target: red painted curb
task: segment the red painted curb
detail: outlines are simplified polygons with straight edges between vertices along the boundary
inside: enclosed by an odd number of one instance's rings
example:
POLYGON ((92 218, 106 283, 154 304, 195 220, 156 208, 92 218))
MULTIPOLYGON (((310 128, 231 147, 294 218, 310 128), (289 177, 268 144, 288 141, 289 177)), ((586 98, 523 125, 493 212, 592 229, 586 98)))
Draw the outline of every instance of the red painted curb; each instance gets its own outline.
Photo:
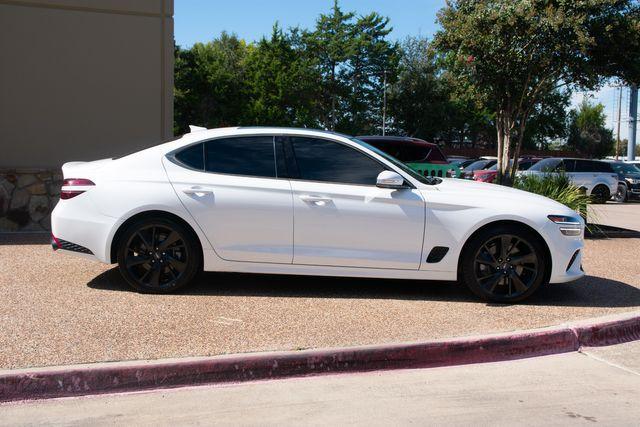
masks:
POLYGON ((131 391, 194 385, 261 380, 338 373, 398 369, 435 367, 510 360, 576 351, 582 346, 607 345, 640 339, 640 315, 618 320, 521 332, 420 343, 381 345, 359 347, 232 355, 170 361, 113 363, 46 369, 22 370, 0 374, 0 401, 11 401, 131 391))
POLYGON ((632 317, 593 324, 589 324, 574 326, 573 329, 581 346, 591 347, 612 345, 636 340, 640 340, 640 316, 632 316, 632 317))

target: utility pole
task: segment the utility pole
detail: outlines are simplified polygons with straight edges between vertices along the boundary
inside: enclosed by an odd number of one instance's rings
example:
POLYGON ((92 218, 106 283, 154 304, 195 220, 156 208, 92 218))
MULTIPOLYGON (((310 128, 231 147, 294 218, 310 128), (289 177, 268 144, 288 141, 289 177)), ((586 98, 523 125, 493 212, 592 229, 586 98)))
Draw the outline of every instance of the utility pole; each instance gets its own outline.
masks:
POLYGON ((638 95, 638 86, 634 84, 630 86, 630 94, 629 117, 629 130, 627 150, 627 160, 635 160, 636 139, 637 127, 637 117, 638 95))
POLYGON ((623 87, 621 86, 620 85, 619 92, 620 90, 619 97, 618 107, 617 128, 617 137, 616 144, 615 161, 619 160, 620 144, 620 136, 621 116, 622 94, 623 87))
POLYGON ((382 125, 382 136, 385 136, 386 132, 386 116, 387 94, 387 77, 386 68, 383 73, 383 104, 382 125))

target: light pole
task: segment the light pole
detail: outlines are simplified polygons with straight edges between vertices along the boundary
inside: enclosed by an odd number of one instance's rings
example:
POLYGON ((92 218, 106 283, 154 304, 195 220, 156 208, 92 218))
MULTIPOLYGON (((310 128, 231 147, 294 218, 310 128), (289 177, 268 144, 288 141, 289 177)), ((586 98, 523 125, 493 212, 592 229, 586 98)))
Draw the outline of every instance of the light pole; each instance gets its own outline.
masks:
POLYGON ((630 88, 629 122, 629 130, 627 150, 627 160, 635 160, 636 139, 637 123, 638 90, 638 86, 634 83, 630 88))
POLYGON ((387 77, 386 68, 383 72, 383 101, 382 122, 382 135, 385 136, 386 132, 386 113, 387 95, 386 91, 387 87, 387 77))

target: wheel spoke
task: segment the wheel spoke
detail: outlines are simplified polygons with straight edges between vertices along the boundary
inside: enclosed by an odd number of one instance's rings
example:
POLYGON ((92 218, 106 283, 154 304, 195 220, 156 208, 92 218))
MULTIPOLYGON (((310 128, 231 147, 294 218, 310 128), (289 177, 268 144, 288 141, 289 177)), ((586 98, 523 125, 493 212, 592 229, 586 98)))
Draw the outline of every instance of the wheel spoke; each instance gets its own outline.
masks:
POLYGON ((511 280, 517 291, 522 293, 523 292, 527 291, 528 287, 520 278, 516 273, 512 273, 510 276, 511 280))
POLYGON ((508 247, 511 240, 510 236, 502 235, 500 241, 501 241, 500 246, 501 246, 500 251, 501 254, 500 257, 503 260, 505 260, 508 254, 508 247))
POLYGON ((153 247, 148 242, 140 231, 139 231, 135 234, 142 240, 143 246, 144 244, 145 249, 150 249, 153 247))
POLYGON ((173 231, 171 231, 171 232, 158 246, 160 250, 165 250, 171 245, 181 240, 180 236, 177 232, 173 231))
POLYGON ((161 271, 160 268, 155 267, 152 270, 150 281, 150 285, 151 284, 154 286, 158 286, 159 284, 160 275, 161 271))
POLYGON ((486 253, 482 253, 476 258, 476 262, 480 263, 481 264, 488 265, 492 267, 497 267, 497 263, 490 254, 488 254, 489 256, 488 257, 486 253))
POLYGON ((495 289, 499 282, 503 276, 501 273, 496 273, 492 275, 490 280, 483 284, 483 287, 488 290, 488 292, 492 293, 495 289))
POLYGON ((537 256, 533 253, 529 253, 529 254, 519 256, 511 258, 511 264, 515 265, 530 264, 535 264, 537 260, 537 256))
POLYGON ((171 256, 168 256, 167 258, 171 266, 177 270, 178 272, 182 272, 186 269, 187 263, 183 261, 181 261, 171 256))
POLYGON ((509 256, 513 253, 514 249, 516 249, 518 244, 522 241, 520 240, 522 239, 516 238, 516 240, 510 247, 507 252, 507 256, 509 256))
POLYGON ((128 256, 126 259, 126 266, 129 267, 137 266, 138 265, 147 263, 150 259, 148 256, 137 255, 139 256, 128 256))

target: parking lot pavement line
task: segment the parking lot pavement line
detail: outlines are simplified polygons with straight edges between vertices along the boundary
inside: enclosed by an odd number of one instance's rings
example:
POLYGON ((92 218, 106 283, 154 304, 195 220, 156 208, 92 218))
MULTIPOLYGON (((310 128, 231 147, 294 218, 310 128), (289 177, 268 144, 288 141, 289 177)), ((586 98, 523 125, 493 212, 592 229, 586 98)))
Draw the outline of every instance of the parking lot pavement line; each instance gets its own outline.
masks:
POLYGON ((621 365, 598 356, 590 352, 586 349, 580 349, 578 353, 595 360, 608 365, 615 368, 620 369, 626 372, 636 375, 640 376, 640 372, 633 370, 621 365))

